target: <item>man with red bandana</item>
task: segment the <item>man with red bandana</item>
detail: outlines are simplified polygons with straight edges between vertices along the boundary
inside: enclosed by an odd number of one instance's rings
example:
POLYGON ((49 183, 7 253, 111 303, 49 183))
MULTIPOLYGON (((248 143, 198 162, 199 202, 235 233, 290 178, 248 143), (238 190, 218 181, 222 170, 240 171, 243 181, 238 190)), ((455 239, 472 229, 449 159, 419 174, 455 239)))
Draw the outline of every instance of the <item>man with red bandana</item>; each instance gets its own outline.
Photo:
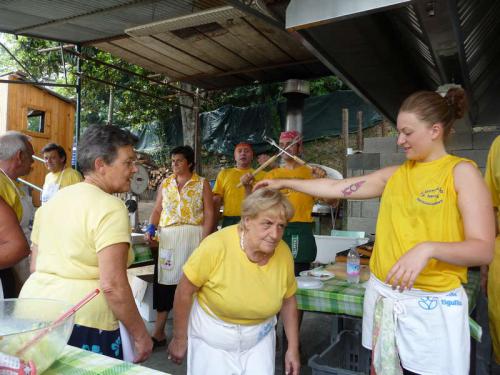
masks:
POLYGON ((221 170, 218 175, 213 189, 214 199, 214 209, 217 215, 222 204, 224 205, 222 227, 224 227, 238 223, 240 221, 241 209, 241 204, 246 195, 250 193, 254 182, 262 179, 265 173, 261 172, 254 176, 251 173, 255 170, 252 168, 253 152, 251 145, 247 143, 241 142, 235 146, 234 154, 234 158, 236 162, 236 167, 221 170))
MULTIPOLYGON (((317 250, 315 240, 313 234, 313 224, 312 211, 315 200, 313 196, 288 189, 283 189, 281 192, 287 197, 292 204, 295 210, 294 216, 289 221, 284 233, 283 239, 289 246, 292 252, 294 258, 295 270, 297 276, 301 271, 310 269, 310 264, 315 260, 317 250)), ((282 156, 284 163, 280 168, 273 169, 264 176, 265 179, 307 179, 320 178, 325 176, 325 171, 320 168, 302 165, 296 161, 290 156, 284 153, 282 156)), ((282 149, 285 149, 293 142, 302 136, 297 130, 291 130, 280 133, 279 144, 282 149)), ((302 152, 302 142, 298 142, 286 150, 289 154, 297 156, 302 152)))

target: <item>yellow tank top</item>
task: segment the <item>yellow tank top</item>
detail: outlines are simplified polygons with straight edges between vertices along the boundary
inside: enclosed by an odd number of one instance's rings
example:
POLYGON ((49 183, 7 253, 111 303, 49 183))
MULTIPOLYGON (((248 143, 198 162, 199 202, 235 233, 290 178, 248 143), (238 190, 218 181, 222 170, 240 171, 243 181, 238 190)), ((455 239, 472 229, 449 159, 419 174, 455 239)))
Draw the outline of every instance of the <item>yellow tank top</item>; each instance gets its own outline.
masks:
MULTIPOLYGON (((371 272, 378 278, 384 282, 389 270, 403 254, 419 243, 427 241, 448 242, 458 242, 464 240, 464 230, 454 185, 453 168, 462 161, 475 163, 469 160, 451 155, 447 155, 437 160, 426 163, 412 161, 408 160, 393 174, 387 183, 382 196, 376 230, 376 239, 373 253, 370 263, 371 272)), ((467 268, 431 259, 416 280, 414 287, 421 290, 440 292, 451 290, 458 287, 467 281, 467 268)))
POLYGON ((202 178, 195 173, 193 173, 192 177, 183 187, 180 192, 174 174, 167 178, 162 185, 162 208, 163 208, 160 219, 159 226, 164 227, 174 225, 190 224, 191 225, 200 225, 203 221, 203 190, 204 178, 202 178))
MULTIPOLYGON (((493 205, 497 210, 497 230, 499 233, 500 225, 499 227, 500 219, 500 136, 496 137, 491 146, 488 155, 487 163, 485 173, 485 181, 491 193, 493 205)), ((497 239, 499 236, 497 233, 497 239)))

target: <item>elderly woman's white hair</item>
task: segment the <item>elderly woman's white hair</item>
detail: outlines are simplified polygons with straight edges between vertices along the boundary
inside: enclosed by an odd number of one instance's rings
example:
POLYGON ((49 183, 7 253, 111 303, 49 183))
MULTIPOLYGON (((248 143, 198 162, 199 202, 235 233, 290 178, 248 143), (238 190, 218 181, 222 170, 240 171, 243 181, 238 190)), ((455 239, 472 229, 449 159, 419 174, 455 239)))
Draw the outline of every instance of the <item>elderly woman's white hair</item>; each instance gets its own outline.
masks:
POLYGON ((0 136, 0 160, 5 161, 10 159, 20 150, 23 152, 27 151, 28 146, 27 145, 30 141, 29 137, 22 133, 17 131, 7 131, 6 133, 0 136))
POLYGON ((255 191, 244 199, 242 206, 241 218, 255 218, 260 212, 273 211, 277 213, 281 213, 286 220, 287 221, 293 217, 294 209, 289 201, 280 191, 266 188, 262 188, 255 191))

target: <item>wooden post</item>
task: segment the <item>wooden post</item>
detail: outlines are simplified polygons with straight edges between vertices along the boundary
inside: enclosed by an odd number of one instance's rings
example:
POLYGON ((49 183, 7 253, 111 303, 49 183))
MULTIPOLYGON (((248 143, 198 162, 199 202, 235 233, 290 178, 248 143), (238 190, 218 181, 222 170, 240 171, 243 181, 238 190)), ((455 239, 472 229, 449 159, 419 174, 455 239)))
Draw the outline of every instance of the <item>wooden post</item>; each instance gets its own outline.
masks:
MULTIPOLYGON (((342 137, 344 142, 343 163, 343 170, 342 172, 345 179, 348 174, 347 157, 348 159, 347 150, 349 147, 349 110, 346 108, 342 108, 342 137)), ((347 228, 347 221, 348 207, 347 200, 341 200, 341 205, 336 209, 342 209, 343 214, 342 217, 342 228, 347 228)))
POLYGON ((357 123, 358 127, 357 138, 357 150, 362 151, 363 149, 363 113, 362 111, 358 111, 357 114, 357 123))
POLYGON ((346 177, 347 175, 347 150, 349 147, 349 112, 347 108, 343 108, 342 111, 342 136, 344 143, 344 155, 343 176, 346 177))
MULTIPOLYGON (((193 110, 195 105, 193 96, 189 96, 179 93, 179 102, 183 105, 181 108, 181 112, 183 132, 183 144, 191 146, 194 150, 196 149, 195 142, 196 123, 193 110)), ((181 83, 181 89, 192 91, 192 85, 185 83, 181 83)))
POLYGON ((193 108, 194 134, 194 140, 195 162, 195 166, 196 172, 200 175, 202 174, 201 157, 201 130, 199 118, 199 109, 200 97, 199 90, 200 89, 196 88, 195 94, 193 102, 193 108))
POLYGON ((113 87, 110 87, 109 97, 108 110, 107 124, 110 125, 111 125, 113 121, 113 117, 114 99, 114 91, 113 87))

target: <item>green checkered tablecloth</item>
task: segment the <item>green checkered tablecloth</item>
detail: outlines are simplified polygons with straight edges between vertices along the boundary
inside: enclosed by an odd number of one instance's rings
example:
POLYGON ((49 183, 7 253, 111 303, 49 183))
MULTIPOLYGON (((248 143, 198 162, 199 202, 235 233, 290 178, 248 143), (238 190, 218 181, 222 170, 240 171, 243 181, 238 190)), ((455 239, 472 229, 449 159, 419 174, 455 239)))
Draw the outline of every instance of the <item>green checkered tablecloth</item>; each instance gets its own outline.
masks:
MULTIPOLYGON (((346 281, 340 280, 334 278, 323 282, 323 287, 320 289, 298 289, 296 293, 297 304, 300 310, 331 313, 348 315, 356 317, 362 317, 365 288, 363 284, 351 284, 346 281)), ((478 271, 469 271, 468 276, 468 283, 464 285, 469 301, 469 311, 471 312, 475 307, 480 288, 480 276, 478 271)), ((482 333, 481 327, 470 317, 469 322, 470 322, 471 336, 480 341, 482 333)))
POLYGON ((168 374, 141 366, 132 364, 91 352, 67 345, 58 360, 55 361, 50 368, 43 373, 43 375, 111 375, 125 374, 164 375, 168 374))

